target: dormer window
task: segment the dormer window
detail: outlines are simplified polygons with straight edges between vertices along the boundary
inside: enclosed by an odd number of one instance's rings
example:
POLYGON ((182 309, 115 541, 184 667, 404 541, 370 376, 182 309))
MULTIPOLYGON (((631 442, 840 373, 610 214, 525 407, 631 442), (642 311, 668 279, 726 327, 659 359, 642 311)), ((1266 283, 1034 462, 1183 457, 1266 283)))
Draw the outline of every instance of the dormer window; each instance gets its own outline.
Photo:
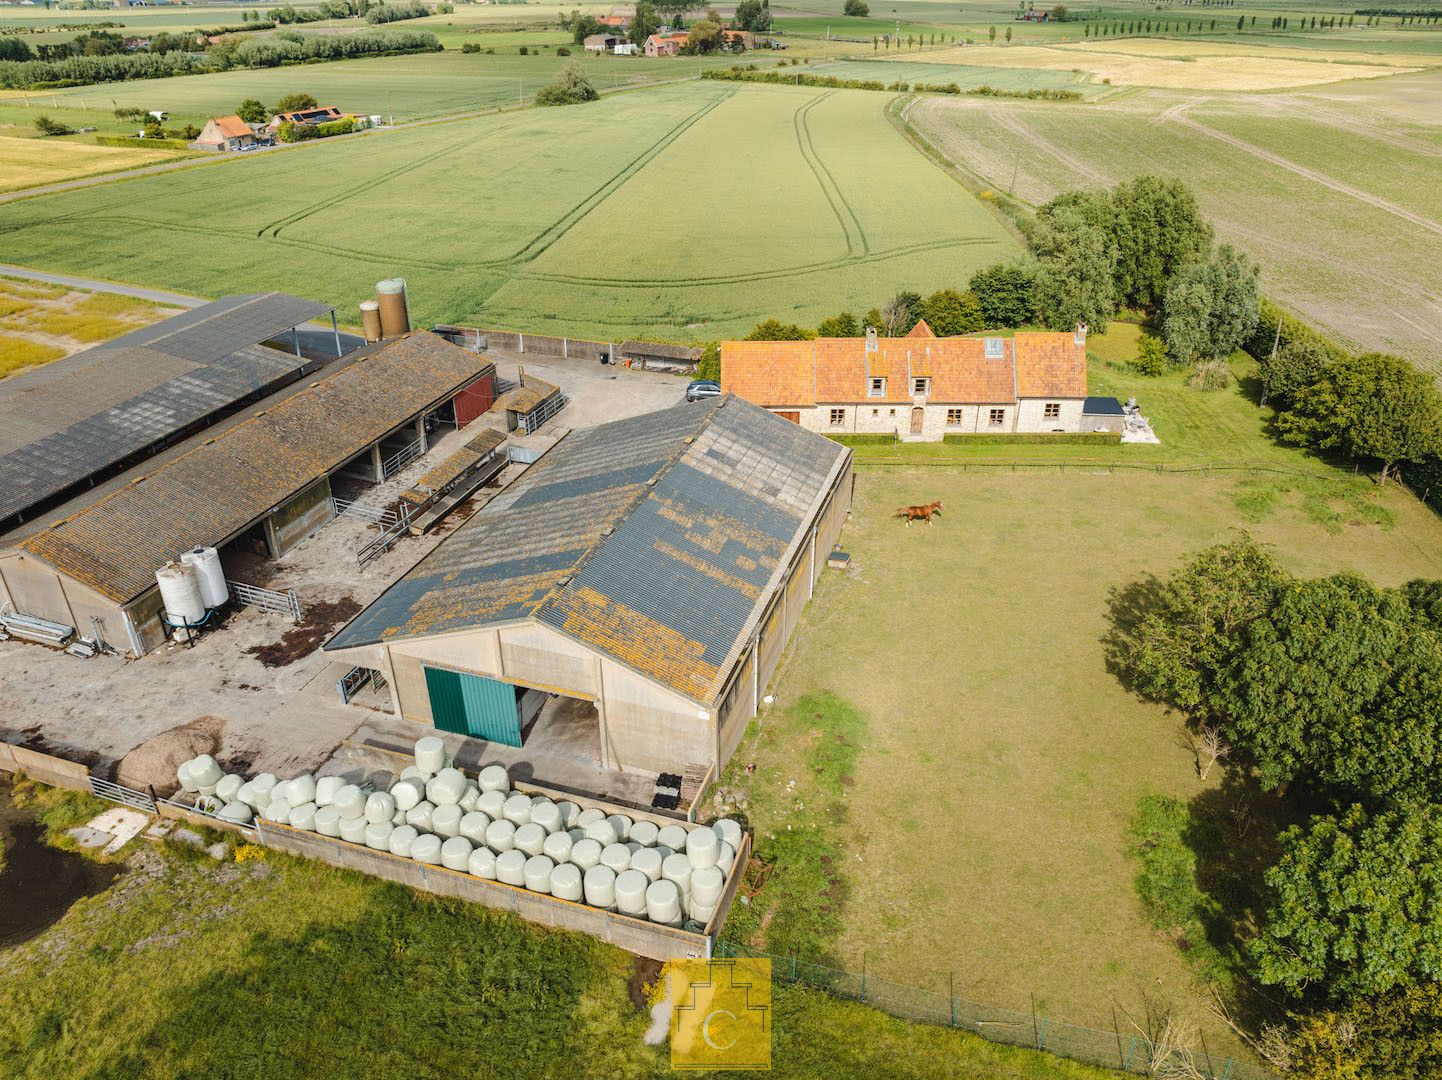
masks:
POLYGON ((990 359, 1002 359, 1004 350, 1004 339, 997 337, 987 337, 984 340, 985 358, 990 359))
POLYGON ((926 396, 929 392, 929 378, 925 377, 913 378, 913 395, 918 396, 926 396))
POLYGON ((883 377, 874 377, 869 379, 868 384, 868 396, 873 397, 884 397, 886 393, 886 379, 883 377))

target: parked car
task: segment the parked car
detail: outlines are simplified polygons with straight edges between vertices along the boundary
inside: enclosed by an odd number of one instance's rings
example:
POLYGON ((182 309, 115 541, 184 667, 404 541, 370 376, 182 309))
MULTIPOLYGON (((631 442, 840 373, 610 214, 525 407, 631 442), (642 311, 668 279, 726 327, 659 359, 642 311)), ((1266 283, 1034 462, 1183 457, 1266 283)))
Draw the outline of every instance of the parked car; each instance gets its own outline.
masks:
POLYGON ((699 379, 689 383, 685 396, 687 402, 694 402, 706 398, 718 396, 722 393, 720 384, 717 380, 699 379))

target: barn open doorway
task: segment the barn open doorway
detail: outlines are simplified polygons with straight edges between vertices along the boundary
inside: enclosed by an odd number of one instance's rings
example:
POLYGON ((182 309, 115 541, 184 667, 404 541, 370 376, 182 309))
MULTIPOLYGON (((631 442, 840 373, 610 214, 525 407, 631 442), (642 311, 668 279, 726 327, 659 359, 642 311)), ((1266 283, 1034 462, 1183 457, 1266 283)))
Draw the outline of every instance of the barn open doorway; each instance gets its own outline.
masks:
POLYGON ((536 754, 563 756, 594 764, 601 761, 599 713, 594 702, 566 696, 482 676, 427 665, 423 667, 433 724, 437 729, 483 739, 496 744, 525 749, 536 754))

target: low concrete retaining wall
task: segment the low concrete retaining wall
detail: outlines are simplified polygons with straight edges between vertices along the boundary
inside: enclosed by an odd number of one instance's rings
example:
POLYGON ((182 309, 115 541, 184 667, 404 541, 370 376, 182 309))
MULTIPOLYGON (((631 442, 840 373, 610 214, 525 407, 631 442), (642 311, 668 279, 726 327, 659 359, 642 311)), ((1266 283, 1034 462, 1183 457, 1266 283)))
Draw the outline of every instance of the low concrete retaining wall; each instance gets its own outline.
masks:
POLYGON ((50 786, 88 792, 92 790, 88 768, 81 764, 12 744, 0 742, 0 771, 24 773, 28 777, 50 786))
MULTIPOLYGON (((618 363, 624 358, 618 343, 542 335, 508 330, 437 325, 431 330, 457 344, 483 350, 494 347, 515 353, 568 359, 598 364, 603 356, 611 363, 618 363)), ((696 364, 680 360, 667 360, 656 358, 635 363, 639 369, 686 373, 694 372, 696 364)))

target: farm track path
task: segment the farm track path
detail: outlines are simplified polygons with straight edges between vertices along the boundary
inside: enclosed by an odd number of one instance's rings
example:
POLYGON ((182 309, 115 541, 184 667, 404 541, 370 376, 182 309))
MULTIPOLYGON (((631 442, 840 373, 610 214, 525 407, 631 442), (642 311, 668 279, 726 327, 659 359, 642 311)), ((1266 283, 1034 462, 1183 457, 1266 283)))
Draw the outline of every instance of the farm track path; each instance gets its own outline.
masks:
POLYGON ((163 290, 130 285, 97 279, 44 272, 13 264, 0 264, 0 276, 16 278, 136 298, 176 307, 193 308, 209 302, 203 298, 163 290))
POLYGON ((1187 127, 1312 181, 1401 218, 1429 231, 1442 235, 1442 224, 1388 200, 1307 167, 1241 138, 1211 127, 1177 110, 1172 110, 1171 122, 1187 127))

